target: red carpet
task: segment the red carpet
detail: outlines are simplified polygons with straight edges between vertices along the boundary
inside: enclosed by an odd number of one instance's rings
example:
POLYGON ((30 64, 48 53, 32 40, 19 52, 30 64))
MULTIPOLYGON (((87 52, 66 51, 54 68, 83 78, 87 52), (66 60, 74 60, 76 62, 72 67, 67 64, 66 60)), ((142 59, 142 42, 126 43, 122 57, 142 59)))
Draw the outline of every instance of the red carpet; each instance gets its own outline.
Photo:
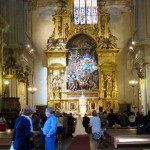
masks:
POLYGON ((90 150, 90 141, 88 133, 87 135, 79 135, 75 136, 73 140, 69 146, 67 150, 90 150))

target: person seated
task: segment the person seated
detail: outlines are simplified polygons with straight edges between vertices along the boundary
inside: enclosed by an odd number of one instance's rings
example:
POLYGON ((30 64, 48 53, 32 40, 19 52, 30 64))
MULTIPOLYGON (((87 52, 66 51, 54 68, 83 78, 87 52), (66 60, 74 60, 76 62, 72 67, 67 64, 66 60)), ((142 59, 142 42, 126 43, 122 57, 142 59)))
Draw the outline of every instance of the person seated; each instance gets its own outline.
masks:
POLYGON ((144 123, 144 124, 137 128, 137 134, 150 134, 150 111, 148 111, 148 116, 147 114, 146 119, 144 123))
POLYGON ((6 120, 3 115, 4 114, 0 113, 0 131, 6 131, 6 120))
POLYGON ((129 117, 128 123, 130 127, 135 127, 136 125, 136 118, 134 112, 130 112, 129 117))

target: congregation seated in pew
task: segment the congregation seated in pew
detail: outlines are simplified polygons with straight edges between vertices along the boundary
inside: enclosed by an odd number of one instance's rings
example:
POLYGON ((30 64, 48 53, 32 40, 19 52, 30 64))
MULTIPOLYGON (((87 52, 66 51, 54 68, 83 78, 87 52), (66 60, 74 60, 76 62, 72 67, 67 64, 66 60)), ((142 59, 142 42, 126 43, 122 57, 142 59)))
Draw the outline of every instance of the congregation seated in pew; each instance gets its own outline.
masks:
POLYGON ((150 134, 150 111, 148 111, 148 116, 147 114, 146 119, 144 123, 143 122, 143 126, 142 124, 141 126, 137 128, 137 134, 150 134))
POLYGON ((2 113, 0 113, 0 131, 6 131, 6 120, 2 113))

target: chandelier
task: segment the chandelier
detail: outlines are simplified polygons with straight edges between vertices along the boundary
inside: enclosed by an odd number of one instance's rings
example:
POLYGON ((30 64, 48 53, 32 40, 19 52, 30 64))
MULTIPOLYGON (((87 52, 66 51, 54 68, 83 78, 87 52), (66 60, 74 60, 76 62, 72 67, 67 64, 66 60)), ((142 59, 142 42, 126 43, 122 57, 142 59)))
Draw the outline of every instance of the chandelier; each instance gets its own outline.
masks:
POLYGON ((136 80, 131 80, 130 79, 129 84, 133 87, 138 84, 138 81, 136 80))
POLYGON ((135 88, 134 90, 135 86, 139 83, 138 82, 137 80, 130 80, 129 83, 129 85, 131 85, 133 89, 133 95, 132 108, 134 109, 138 107, 133 103, 135 103, 135 99, 134 99, 136 95, 135 92, 135 88))
POLYGON ((29 87, 28 90, 31 94, 34 94, 37 90, 37 88, 35 87, 29 87))
POLYGON ((31 86, 28 87, 28 90, 31 95, 32 93, 32 101, 31 99, 32 103, 32 107, 34 107, 33 103, 34 105, 33 100, 33 95, 37 90, 38 89, 34 86, 33 81, 33 77, 34 73, 33 71, 31 78, 31 86))

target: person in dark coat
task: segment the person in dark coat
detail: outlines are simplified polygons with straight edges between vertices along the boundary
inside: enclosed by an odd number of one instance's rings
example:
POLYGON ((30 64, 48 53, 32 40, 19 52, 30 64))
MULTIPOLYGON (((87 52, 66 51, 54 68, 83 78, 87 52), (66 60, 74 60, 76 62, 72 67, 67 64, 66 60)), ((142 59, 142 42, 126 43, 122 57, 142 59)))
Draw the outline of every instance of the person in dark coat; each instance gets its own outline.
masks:
POLYGON ((72 134, 74 133, 74 122, 75 120, 73 116, 72 117, 72 113, 71 112, 68 116, 68 136, 74 137, 73 136, 72 134))
POLYGON ((114 125, 115 125, 116 121, 116 116, 113 112, 113 109, 111 109, 110 112, 107 117, 108 122, 108 126, 111 127, 114 125))
POLYGON ((24 110, 23 115, 19 116, 16 120, 14 126, 14 130, 12 140, 12 142, 14 149, 19 150, 30 150, 32 149, 31 144, 33 140, 33 133, 32 120, 31 120, 33 112, 32 108, 28 106, 26 106, 26 108, 24 110))
POLYGON ((89 118, 86 113, 83 118, 83 124, 82 122, 84 129, 85 127, 85 132, 88 133, 88 128, 90 119, 89 118))
POLYGON ((32 118, 33 127, 34 132, 35 131, 39 131, 40 129, 40 118, 38 113, 34 113, 32 117, 33 119, 32 118))
POLYGON ((144 116, 147 117, 144 119, 146 119, 143 124, 142 126, 141 124, 141 126, 137 128, 137 134, 150 134, 150 111, 148 111, 148 115, 144 116))

